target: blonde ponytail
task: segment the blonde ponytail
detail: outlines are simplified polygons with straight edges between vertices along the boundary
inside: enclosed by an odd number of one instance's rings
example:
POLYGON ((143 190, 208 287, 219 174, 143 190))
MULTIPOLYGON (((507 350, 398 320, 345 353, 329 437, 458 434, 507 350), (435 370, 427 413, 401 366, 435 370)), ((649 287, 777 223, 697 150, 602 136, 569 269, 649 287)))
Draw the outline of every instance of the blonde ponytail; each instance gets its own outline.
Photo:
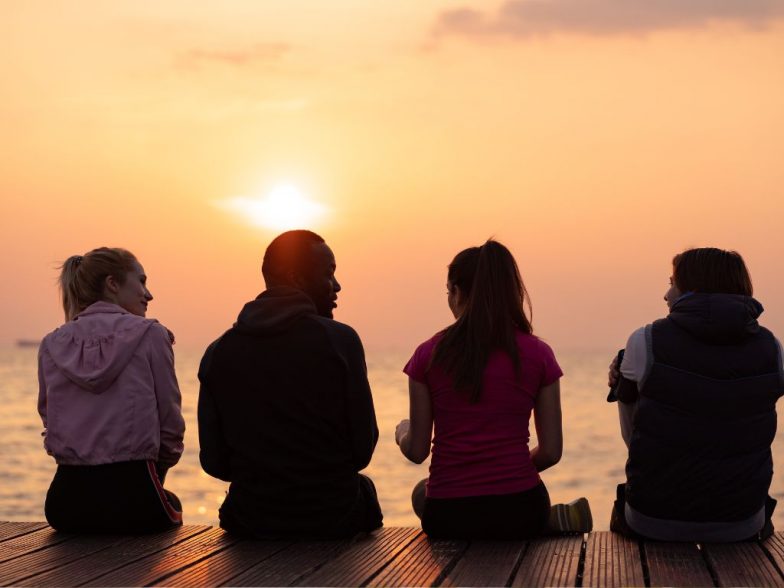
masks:
POLYGON ((88 252, 83 256, 75 255, 68 258, 60 267, 60 274, 59 283, 65 317, 66 322, 72 320, 81 312, 93 303, 103 299, 105 279, 109 276, 113 277, 121 284, 125 282, 127 272, 131 271, 136 258, 132 253, 124 249, 116 248, 101 247, 88 252))
POLYGON ((60 267, 61 271, 59 279, 59 283, 65 317, 66 322, 72 320, 75 315, 79 313, 78 303, 79 297, 77 287, 77 275, 79 267, 83 259, 82 256, 75 255, 68 258, 60 267))

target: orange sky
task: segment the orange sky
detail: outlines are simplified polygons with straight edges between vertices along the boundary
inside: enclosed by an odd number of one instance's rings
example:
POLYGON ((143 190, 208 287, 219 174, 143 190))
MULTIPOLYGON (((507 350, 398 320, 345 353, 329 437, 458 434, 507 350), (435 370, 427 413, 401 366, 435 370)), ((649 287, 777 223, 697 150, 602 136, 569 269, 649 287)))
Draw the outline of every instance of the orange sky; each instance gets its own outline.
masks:
POLYGON ((707 4, 627 0, 628 14, 618 14, 612 0, 549 0, 535 13, 526 2, 308 2, 85 1, 78 3, 25 0, 0 3, 0 129, 0 239, 4 282, 0 302, 0 343, 41 336, 61 322, 54 267, 68 256, 102 245, 129 247, 145 265, 154 299, 149 312, 176 332, 181 346, 200 348, 230 325, 242 304, 262 289, 259 267, 263 249, 276 232, 254 226, 215 204, 238 195, 262 197, 279 182, 289 182, 332 212, 314 227, 333 246, 343 287, 336 318, 354 326, 371 349, 409 349, 447 323, 444 268, 458 250, 494 235, 514 251, 533 299, 535 330, 558 348, 618 347, 633 329, 662 315, 671 255, 686 247, 710 245, 740 250, 750 266, 757 296, 767 309, 762 322, 784 337, 784 278, 782 272, 784 201, 784 4, 721 0, 707 4))

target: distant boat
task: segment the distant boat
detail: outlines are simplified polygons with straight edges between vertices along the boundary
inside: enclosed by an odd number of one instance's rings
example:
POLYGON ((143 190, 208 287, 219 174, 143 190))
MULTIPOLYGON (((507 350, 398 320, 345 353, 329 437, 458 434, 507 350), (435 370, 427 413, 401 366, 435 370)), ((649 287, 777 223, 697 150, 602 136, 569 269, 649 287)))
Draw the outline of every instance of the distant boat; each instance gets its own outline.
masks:
POLYGON ((17 347, 29 348, 30 347, 38 347, 40 344, 40 340, 26 339, 18 339, 16 342, 17 347))

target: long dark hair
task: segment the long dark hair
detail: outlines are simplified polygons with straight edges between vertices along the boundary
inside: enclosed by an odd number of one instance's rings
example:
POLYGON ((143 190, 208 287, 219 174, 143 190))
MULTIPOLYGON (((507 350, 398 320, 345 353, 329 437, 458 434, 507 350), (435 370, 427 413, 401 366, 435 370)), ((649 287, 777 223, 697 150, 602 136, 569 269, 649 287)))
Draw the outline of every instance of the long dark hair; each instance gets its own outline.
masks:
POLYGON ((481 398, 483 376, 490 353, 499 349, 504 351, 511 359, 519 376, 520 363, 515 331, 532 334, 531 323, 524 310, 525 304, 531 314, 531 304, 516 263, 510 251, 500 243, 490 238, 484 245, 463 250, 454 259, 448 269, 448 281, 459 288, 465 302, 463 311, 454 324, 445 329, 433 355, 431 365, 437 364, 453 379, 455 389, 468 394, 469 402, 476 403, 481 398))

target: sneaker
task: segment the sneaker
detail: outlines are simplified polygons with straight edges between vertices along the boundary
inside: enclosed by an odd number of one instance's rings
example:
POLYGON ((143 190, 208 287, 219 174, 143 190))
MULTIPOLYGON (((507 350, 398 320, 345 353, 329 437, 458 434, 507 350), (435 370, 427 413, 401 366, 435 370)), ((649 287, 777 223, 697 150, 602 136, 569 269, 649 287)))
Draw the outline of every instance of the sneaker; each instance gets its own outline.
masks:
POLYGON ((548 522, 548 530, 563 533, 587 533, 592 531, 593 525, 591 510, 588 501, 585 497, 581 497, 567 504, 557 504, 552 506, 548 522))

